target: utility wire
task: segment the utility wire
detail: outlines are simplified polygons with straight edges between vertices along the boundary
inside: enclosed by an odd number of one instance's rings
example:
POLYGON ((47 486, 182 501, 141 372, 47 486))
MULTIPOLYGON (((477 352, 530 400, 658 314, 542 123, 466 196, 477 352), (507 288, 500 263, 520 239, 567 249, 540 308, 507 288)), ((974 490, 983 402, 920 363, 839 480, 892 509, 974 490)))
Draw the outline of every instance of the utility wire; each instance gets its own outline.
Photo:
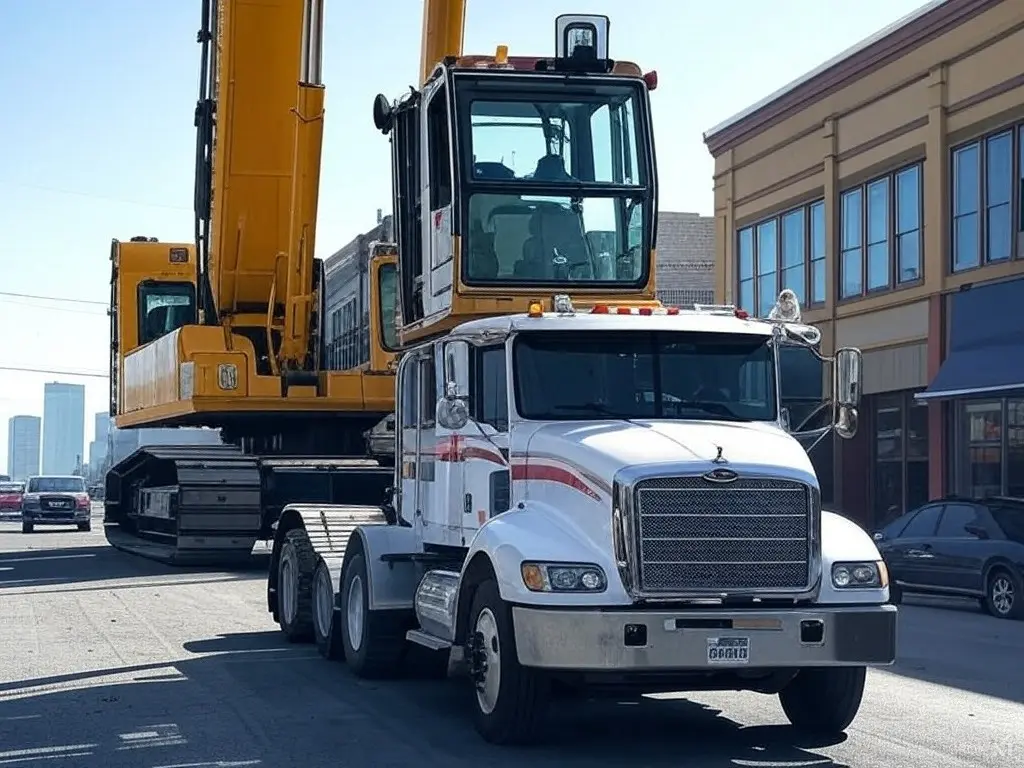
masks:
POLYGON ((184 206, 142 201, 115 197, 88 192, 6 180, 0 180, 0 184, 17 188, 28 189, 55 194, 79 197, 96 200, 149 208, 192 212, 192 208, 184 206))
POLYGON ((48 295, 42 295, 19 293, 14 292, 0 291, 0 297, 50 301, 62 303, 69 303, 90 305, 107 307, 109 302, 103 301, 81 299, 48 295))
POLYGON ((0 365, 0 371, 38 373, 78 377, 109 379, 109 374, 100 372, 78 371, 67 369, 51 369, 28 367, 6 366, 0 365))

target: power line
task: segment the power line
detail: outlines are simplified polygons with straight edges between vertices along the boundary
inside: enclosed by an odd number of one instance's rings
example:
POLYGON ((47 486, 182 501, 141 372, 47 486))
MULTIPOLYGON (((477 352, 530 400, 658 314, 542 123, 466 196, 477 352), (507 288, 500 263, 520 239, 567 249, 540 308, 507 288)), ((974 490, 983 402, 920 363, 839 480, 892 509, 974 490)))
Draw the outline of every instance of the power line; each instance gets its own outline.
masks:
POLYGON ((11 298, 38 300, 99 306, 107 307, 109 302, 48 295, 39 295, 0 291, 0 296, 11 298))
POLYGON ((109 379, 109 373, 82 371, 78 371, 67 369, 50 369, 29 367, 7 366, 0 366, 0 371, 38 373, 79 377, 109 379))
POLYGON ((0 184, 25 189, 30 189, 55 194, 73 196, 96 200, 149 208, 192 212, 192 208, 183 206, 141 201, 115 197, 76 190, 65 189, 34 184, 4 180, 0 180, 0 184))

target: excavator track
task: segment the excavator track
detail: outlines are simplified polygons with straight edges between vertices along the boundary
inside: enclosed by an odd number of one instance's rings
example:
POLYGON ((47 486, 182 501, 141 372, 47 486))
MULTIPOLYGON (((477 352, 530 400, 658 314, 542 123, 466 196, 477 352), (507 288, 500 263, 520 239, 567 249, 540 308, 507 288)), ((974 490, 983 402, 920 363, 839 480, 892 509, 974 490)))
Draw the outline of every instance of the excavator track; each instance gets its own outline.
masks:
POLYGON ((191 446, 158 445, 140 448, 113 467, 106 478, 104 528, 107 540, 115 549, 174 565, 229 567, 251 562, 253 548, 264 526, 261 492, 262 481, 258 457, 245 455, 238 447, 209 445, 191 446))

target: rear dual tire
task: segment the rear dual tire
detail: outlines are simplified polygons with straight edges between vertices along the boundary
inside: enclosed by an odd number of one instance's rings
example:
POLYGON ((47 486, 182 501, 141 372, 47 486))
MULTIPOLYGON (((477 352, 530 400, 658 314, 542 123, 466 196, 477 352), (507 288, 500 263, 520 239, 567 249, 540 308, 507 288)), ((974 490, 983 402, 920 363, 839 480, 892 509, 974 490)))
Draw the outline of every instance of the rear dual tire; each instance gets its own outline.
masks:
POLYGON ((407 649, 406 632, 412 625, 407 611, 390 611, 369 610, 369 578, 365 556, 358 551, 347 560, 342 573, 338 620, 342 651, 348 666, 357 677, 368 679, 393 678, 401 673, 407 649))

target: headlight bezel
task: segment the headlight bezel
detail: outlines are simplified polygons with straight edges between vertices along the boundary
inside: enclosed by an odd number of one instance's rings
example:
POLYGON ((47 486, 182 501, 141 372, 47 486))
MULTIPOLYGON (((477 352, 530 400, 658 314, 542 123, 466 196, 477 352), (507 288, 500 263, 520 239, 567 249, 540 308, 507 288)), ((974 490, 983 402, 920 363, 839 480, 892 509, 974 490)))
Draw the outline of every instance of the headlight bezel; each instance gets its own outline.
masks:
POLYGON ((520 574, 524 585, 528 591, 535 593, 562 594, 599 594, 606 591, 608 587, 607 575, 602 567, 596 563, 543 561, 527 560, 520 564, 520 574), (584 582, 585 576, 592 576, 597 582, 592 586, 587 586, 584 582))
POLYGON ((853 590, 881 590, 889 586, 888 572, 883 560, 859 560, 855 561, 838 561, 831 564, 830 577, 832 587, 837 590, 845 592, 853 590))

